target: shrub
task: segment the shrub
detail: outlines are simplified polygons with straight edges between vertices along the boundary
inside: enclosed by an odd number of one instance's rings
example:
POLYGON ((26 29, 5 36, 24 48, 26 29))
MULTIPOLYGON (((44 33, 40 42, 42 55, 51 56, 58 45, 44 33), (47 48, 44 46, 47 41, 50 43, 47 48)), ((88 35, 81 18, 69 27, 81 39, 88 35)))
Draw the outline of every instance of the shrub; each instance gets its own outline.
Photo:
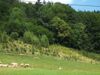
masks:
POLYGON ((48 47, 49 45, 49 41, 47 36, 46 35, 42 35, 40 41, 41 39, 41 45, 44 47, 48 47))
POLYGON ((31 31, 32 32, 36 35, 38 36, 43 35, 45 34, 48 38, 51 44, 52 42, 53 44, 53 36, 54 36, 53 32, 49 31, 50 30, 40 25, 35 24, 31 23, 29 23, 25 26, 27 26, 26 29, 27 27, 27 31, 31 31))
POLYGON ((0 32, 0 43, 7 43, 10 39, 10 38, 7 34, 6 32, 0 32))
POLYGON ((10 34, 11 38, 16 39, 14 40, 18 39, 19 34, 17 32, 13 32, 10 34))
POLYGON ((30 31, 26 31, 24 34, 24 41, 27 43, 33 44, 34 45, 38 45, 36 46, 40 45, 40 42, 38 37, 31 32, 30 31))

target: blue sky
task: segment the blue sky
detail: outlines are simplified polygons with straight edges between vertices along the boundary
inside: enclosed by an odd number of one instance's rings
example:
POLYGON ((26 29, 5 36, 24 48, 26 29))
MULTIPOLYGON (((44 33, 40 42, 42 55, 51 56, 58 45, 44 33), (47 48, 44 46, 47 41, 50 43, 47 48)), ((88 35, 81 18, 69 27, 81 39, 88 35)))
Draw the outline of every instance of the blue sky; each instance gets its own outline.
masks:
MULTIPOLYGON (((85 5, 91 5, 100 6, 100 0, 73 0, 72 4, 76 4, 85 5)), ((71 6, 77 10, 84 10, 82 11, 87 10, 87 11, 90 10, 88 11, 99 10, 100 12, 100 7, 92 7, 80 6, 71 6)))
MULTIPOLYGON (((100 0, 45 0, 47 3, 48 1, 55 2, 60 2, 66 4, 74 4, 87 5, 93 5, 100 6, 100 0)), ((100 12, 100 7, 92 7, 78 6, 71 6, 77 10, 84 10, 82 11, 86 10, 88 11, 99 10, 100 12)), ((26 2, 30 2, 34 3, 38 0, 20 0, 26 2)), ((42 2, 43 0, 40 1, 42 2)))

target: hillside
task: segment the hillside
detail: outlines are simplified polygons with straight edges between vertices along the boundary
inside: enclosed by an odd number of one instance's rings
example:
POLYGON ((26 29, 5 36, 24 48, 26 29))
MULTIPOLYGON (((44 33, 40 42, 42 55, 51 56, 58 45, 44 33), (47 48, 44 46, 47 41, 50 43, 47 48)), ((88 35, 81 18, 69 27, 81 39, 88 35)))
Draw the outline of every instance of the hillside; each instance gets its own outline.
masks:
POLYGON ((35 60, 32 60, 32 56, 33 58, 37 57, 35 58, 41 57, 41 59, 43 55, 44 56, 49 57, 49 56, 55 59, 55 58, 59 60, 73 61, 77 62, 81 62, 94 64, 99 63, 100 59, 100 55, 99 54, 91 53, 84 52, 72 49, 73 48, 68 48, 63 46, 57 45, 51 45, 47 48, 42 48, 41 50, 34 52, 34 55, 30 54, 22 53, 24 54, 20 53, 22 54, 18 53, 14 52, 16 53, 7 53, 1 52, 0 55, 0 61, 5 63, 8 62, 6 63, 16 62, 20 62, 24 63, 24 61, 31 63, 33 62, 30 62, 35 60), (24 60, 23 58, 24 56, 24 60), (28 58, 30 59, 27 59, 28 58))

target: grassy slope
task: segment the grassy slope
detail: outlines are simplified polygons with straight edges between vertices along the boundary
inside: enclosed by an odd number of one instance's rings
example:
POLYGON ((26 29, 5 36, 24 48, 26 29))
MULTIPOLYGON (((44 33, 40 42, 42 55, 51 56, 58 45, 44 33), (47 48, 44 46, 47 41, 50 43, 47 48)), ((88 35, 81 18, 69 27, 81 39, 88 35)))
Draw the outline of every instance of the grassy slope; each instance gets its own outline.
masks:
POLYGON ((0 54, 0 60, 5 63, 17 62, 18 63, 27 63, 32 64, 30 65, 34 68, 29 69, 31 68, 18 68, 14 69, 8 68, 0 68, 0 75, 100 75, 100 64, 83 63, 82 62, 70 61, 60 59, 48 56, 26 56, 22 55, 24 56, 20 55, 22 56, 18 55, 10 55, 0 54), (59 70, 59 67, 63 68, 61 69, 63 70, 59 70))
POLYGON ((50 50, 57 52, 58 50, 58 55, 59 53, 60 57, 69 59, 70 60, 80 61, 85 62, 90 62, 88 63, 92 62, 96 63, 96 62, 100 61, 100 54, 91 53, 83 51, 79 51, 74 49, 65 47, 58 45, 51 45, 50 48, 50 50))
MULTIPOLYGON (((60 59, 56 57, 41 55, 43 56, 29 55, 22 55, 8 54, 0 53, 0 61, 4 63, 10 63, 14 62, 21 63, 27 63, 31 65, 32 66, 31 70, 30 68, 18 68, 14 69, 8 68, 0 68, 0 75, 100 75, 100 64, 95 64, 80 62, 78 62, 71 60, 60 59), (59 70, 59 67, 63 68, 61 69, 63 70, 59 70)), ((61 46, 53 45, 49 47, 54 50, 54 49, 59 51, 60 49, 62 53, 63 52, 68 56, 73 56, 70 58, 76 58, 77 55, 81 57, 82 58, 84 58, 84 60, 89 59, 91 59, 85 56, 84 56, 76 51, 71 50, 68 48, 63 47, 61 46)))

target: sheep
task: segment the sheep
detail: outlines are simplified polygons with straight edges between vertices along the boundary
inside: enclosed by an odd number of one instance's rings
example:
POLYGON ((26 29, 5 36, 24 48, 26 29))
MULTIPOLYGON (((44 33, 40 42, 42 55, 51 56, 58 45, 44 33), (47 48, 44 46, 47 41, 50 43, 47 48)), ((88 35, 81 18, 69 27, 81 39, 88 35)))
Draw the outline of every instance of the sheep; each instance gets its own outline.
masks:
POLYGON ((24 63, 22 63, 21 62, 20 67, 24 67, 24 63))
POLYGON ((8 64, 0 64, 0 67, 8 67, 8 64))
POLYGON ((24 67, 25 68, 30 67, 30 65, 29 64, 25 64, 24 67))
POLYGON ((30 67, 30 64, 26 64, 22 63, 21 62, 20 67, 24 67, 25 68, 30 67))
POLYGON ((12 63, 8 66, 14 68, 18 67, 18 63, 12 63))
POLYGON ((26 68, 30 67, 30 64, 26 64, 22 63, 18 65, 18 63, 12 63, 10 64, 0 64, 0 67, 5 67, 14 68, 21 67, 26 68))

